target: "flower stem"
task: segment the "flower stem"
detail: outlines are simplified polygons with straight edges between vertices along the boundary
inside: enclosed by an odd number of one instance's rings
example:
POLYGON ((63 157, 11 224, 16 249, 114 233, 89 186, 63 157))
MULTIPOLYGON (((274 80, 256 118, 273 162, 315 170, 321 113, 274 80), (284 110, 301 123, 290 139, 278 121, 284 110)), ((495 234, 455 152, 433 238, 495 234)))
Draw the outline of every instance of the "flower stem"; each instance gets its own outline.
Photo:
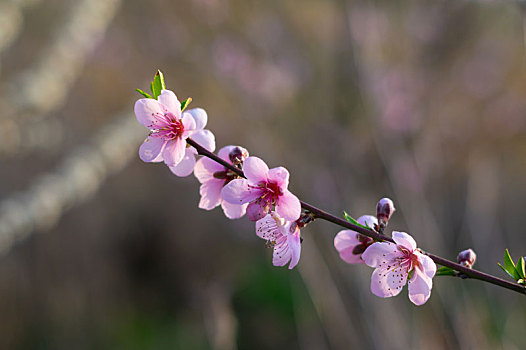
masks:
MULTIPOLYGON (((489 274, 469 268, 433 254, 422 251, 422 253, 427 255, 437 264, 451 268, 462 273, 470 278, 480 280, 509 289, 522 294, 526 294, 526 287, 517 283, 511 282, 489 274)), ((394 243, 393 239, 382 235, 372 230, 355 225, 320 209, 303 201, 300 201, 303 209, 312 213, 317 218, 323 219, 345 228, 352 230, 379 241, 386 241, 394 243)), ((241 177, 245 177, 243 171, 215 155, 190 138, 188 138, 187 143, 197 149, 198 153, 213 160, 234 172, 241 177)))

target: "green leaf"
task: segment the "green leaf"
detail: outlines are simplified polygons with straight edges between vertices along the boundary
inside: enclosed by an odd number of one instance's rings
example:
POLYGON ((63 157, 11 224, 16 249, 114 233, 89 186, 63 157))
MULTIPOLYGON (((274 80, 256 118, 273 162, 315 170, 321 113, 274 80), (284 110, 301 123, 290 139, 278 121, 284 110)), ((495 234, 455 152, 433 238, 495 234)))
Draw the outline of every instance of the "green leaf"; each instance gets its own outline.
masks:
POLYGON ((508 249, 505 250, 504 262, 506 270, 512 277, 516 280, 520 279, 521 277, 517 271, 515 264, 512 259, 509 253, 508 249))
POLYGON ((502 270, 512 278, 515 280, 517 279, 513 276, 515 275, 513 275, 506 270, 506 268, 499 263, 498 262, 498 266, 501 267, 502 270))
POLYGON ((154 98, 149 94, 147 93, 142 90, 137 88, 136 91, 138 92, 146 98, 154 98))
POLYGON ((523 284, 526 284, 526 283, 525 279, 519 279, 517 282, 517 283, 525 285, 523 284))
POLYGON ((435 276, 453 276, 457 275, 456 271, 451 268, 443 266, 437 269, 435 276))
POLYGON ((181 111, 184 111, 191 102, 192 102, 192 98, 190 97, 188 98, 181 103, 181 111))
POLYGON ((161 90, 165 89, 166 88, 164 80, 164 76, 160 70, 158 70, 154 77, 154 78, 151 84, 151 90, 154 98, 157 99, 157 97, 161 94, 161 90))
POLYGON ((521 278, 524 279, 526 278, 526 270, 524 257, 520 257, 517 263, 516 268, 517 271, 521 278))
POLYGON ((365 226, 361 224, 356 220, 349 215, 344 211, 343 213, 344 217, 348 222, 361 227, 365 229, 370 229, 370 228, 365 226))

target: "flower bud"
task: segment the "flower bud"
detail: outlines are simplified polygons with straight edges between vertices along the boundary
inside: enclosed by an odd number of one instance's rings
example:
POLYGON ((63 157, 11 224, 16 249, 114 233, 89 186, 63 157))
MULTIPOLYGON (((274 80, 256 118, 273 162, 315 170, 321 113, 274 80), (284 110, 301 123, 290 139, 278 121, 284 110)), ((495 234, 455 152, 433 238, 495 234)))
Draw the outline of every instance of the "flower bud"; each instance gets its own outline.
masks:
POLYGON ((248 151, 240 147, 236 147, 229 153, 229 157, 231 161, 234 165, 237 165, 241 163, 249 156, 248 151))
POLYGON ((394 204, 392 200, 388 198, 383 198, 377 203, 377 207, 376 211, 377 213, 377 218, 381 226, 385 226, 396 209, 395 210, 394 204))
POLYGON ((466 249, 458 254, 457 258, 457 262, 462 265, 466 267, 471 268, 474 264, 476 260, 476 253, 471 249, 466 249))

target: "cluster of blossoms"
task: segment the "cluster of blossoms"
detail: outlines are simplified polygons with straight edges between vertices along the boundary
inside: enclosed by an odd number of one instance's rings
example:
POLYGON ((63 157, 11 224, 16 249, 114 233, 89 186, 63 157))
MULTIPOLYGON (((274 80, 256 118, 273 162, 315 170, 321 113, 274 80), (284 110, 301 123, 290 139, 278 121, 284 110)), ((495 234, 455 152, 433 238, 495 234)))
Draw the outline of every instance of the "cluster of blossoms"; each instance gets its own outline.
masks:
MULTIPOLYGON (((387 242, 375 242, 370 238, 352 230, 341 230, 335 237, 334 244, 342 259, 349 264, 365 264, 375 269, 371 279, 371 292, 380 297, 390 297, 398 295, 408 280, 409 299, 416 305, 422 305, 429 299, 432 287, 432 279, 436 272, 436 266, 432 259, 418 250, 415 240, 408 233, 393 231, 392 236, 395 243, 387 242)), ((385 228, 392 214, 395 210, 393 202, 386 197, 378 201, 376 217, 369 215, 361 216, 357 221, 362 225, 375 228, 379 233, 385 228)))
MULTIPOLYGON (((175 175, 183 177, 193 173, 201 184, 199 208, 210 210, 220 205, 228 219, 238 219, 246 214, 249 220, 256 222, 256 235, 267 241, 267 246, 273 247, 273 264, 291 269, 298 264, 301 253, 301 240, 300 229, 313 220, 315 216, 307 211, 303 212, 299 199, 288 190, 289 172, 283 167, 269 168, 265 162, 258 157, 250 156, 245 148, 238 146, 227 146, 220 149, 217 155, 224 163, 205 157, 196 161, 197 150, 187 142, 189 138, 211 152, 215 151, 215 139, 213 134, 204 128, 207 122, 207 113, 198 107, 185 112, 173 91, 162 89, 156 99, 150 96, 136 101, 135 114, 139 122, 149 129, 150 133, 139 149, 139 157, 146 162, 164 162, 175 175)), ((335 237, 334 244, 344 262, 355 264, 365 264, 374 268, 371 281, 371 290, 376 296, 389 297, 397 295, 409 279, 409 299, 418 306, 425 303, 430 295, 433 277, 437 267, 430 258, 419 251, 413 238, 406 233, 393 231, 392 237, 395 243, 375 241, 371 238, 351 230, 342 230, 335 237)), ((376 216, 364 215, 358 219, 358 223, 382 233, 395 209, 392 200, 385 198, 378 202, 376 216)))

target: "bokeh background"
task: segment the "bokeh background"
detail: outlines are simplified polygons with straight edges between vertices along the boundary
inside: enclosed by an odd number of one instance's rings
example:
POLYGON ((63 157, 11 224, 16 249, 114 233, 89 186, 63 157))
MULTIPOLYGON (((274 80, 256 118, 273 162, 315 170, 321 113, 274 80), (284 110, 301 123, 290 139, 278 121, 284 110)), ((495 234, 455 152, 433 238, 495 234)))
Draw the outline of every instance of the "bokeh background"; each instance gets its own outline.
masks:
POLYGON ((304 240, 300 265, 292 271, 271 266, 271 250, 255 235, 254 225, 246 219, 229 221, 219 209, 209 212, 198 210, 198 183, 194 177, 176 178, 164 165, 141 163, 136 152, 147 132, 132 115, 137 86, 145 90, 157 68, 164 72, 167 84, 180 98, 193 97, 192 107, 205 107, 218 147, 238 143, 273 166, 284 165, 291 171, 291 190, 304 200, 339 215, 344 209, 356 217, 373 213, 377 199, 389 195, 398 207, 389 228, 410 232, 422 248, 453 260, 459 251, 471 246, 478 254, 477 269, 505 277, 496 264, 508 247, 514 257, 526 254, 524 224, 526 189, 526 60, 523 2, 508 1, 184 0, 1 0, 0 7, 0 349, 525 349, 526 305, 524 296, 481 282, 437 276, 431 298, 422 308, 410 304, 405 289, 398 297, 384 300, 369 292, 370 267, 345 265, 331 244, 338 227, 319 221, 302 230, 304 240))

